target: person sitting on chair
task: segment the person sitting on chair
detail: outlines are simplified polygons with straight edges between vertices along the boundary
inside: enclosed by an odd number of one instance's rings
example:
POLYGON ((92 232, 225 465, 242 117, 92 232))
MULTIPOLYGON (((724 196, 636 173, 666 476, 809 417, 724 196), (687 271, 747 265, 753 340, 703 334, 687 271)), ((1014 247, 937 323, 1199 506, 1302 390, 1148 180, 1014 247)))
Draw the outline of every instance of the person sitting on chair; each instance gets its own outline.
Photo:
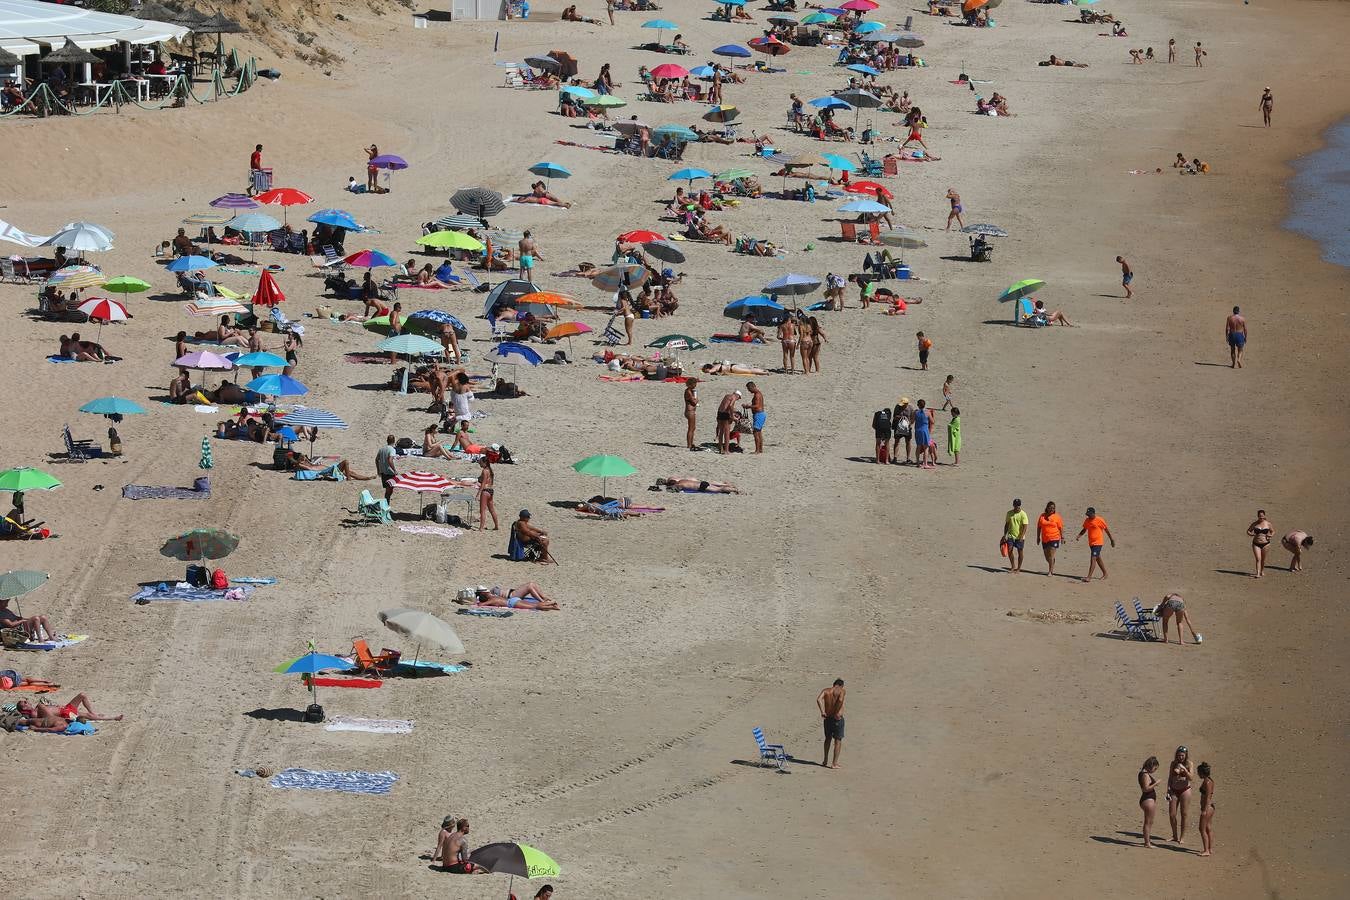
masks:
POLYGON ((519 544, 528 549, 534 549, 538 554, 537 562, 544 564, 557 562, 551 554, 548 533, 532 524, 529 510, 523 509, 519 512, 518 519, 511 525, 512 535, 519 544))

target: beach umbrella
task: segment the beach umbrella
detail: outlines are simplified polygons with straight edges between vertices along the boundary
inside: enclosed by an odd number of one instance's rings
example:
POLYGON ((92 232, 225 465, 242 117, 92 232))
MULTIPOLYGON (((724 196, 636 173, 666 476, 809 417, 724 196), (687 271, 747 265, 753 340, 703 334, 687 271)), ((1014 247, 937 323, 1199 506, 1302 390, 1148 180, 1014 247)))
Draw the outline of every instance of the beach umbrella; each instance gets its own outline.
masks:
POLYGON ((746 5, 746 0, 714 0, 715 5, 731 7, 742 7, 746 5))
POLYGON ((662 241, 666 239, 663 234, 650 230, 643 230, 639 229, 623 233, 618 236, 618 240, 624 243, 639 244, 655 241, 662 241))
POLYGON ((441 329, 444 325, 450 325, 459 339, 465 339, 468 335, 468 329, 457 317, 445 311, 436 309, 417 310, 405 318, 405 322, 411 330, 422 331, 439 336, 441 329))
POLYGON ((117 276, 107 281, 103 286, 106 290, 122 294, 138 293, 146 291, 150 288, 150 284, 140 279, 129 276, 117 276))
POLYGON ((677 264, 683 263, 687 260, 685 254, 673 244, 666 240, 645 242, 642 247, 646 253, 662 261, 677 264))
POLYGON ((49 577, 48 573, 29 570, 12 570, 0 575, 0 600, 10 600, 19 598, 35 590, 45 584, 49 577))
MULTIPOLYGON (((307 427, 313 429, 348 429, 347 423, 335 415, 320 409, 301 407, 279 417, 285 421, 280 424, 296 429, 307 427)), ((313 436, 310 442, 311 457, 313 452, 313 436)))
POLYGON ((573 470, 579 473, 602 478, 602 496, 607 496, 607 477, 624 477, 636 474, 638 470, 627 461, 620 457, 611 455, 593 455, 578 461, 572 465, 573 470))
POLYGON ((863 42, 878 43, 893 43, 899 39, 901 35, 897 32, 873 32, 862 37, 863 42))
POLYGON ((888 199, 893 199, 894 195, 889 189, 877 182, 873 181, 856 181, 845 187, 845 191, 851 193, 861 193, 884 197, 888 199))
POLYGON ((886 27, 885 24, 877 21, 864 21, 855 26, 852 30, 856 34, 867 34, 882 30, 886 27))
POLYGON ((752 55, 750 51, 744 47, 733 44, 729 44, 714 48, 711 52, 715 55, 733 58, 748 58, 752 55))
POLYGON ((752 295, 733 301, 724 308, 723 315, 728 318, 765 324, 776 324, 784 320, 788 314, 788 310, 768 297, 760 295, 752 295))
POLYGON ((874 68, 865 64, 855 63, 845 67, 847 70, 875 77, 880 76, 881 72, 874 68))
POLYGON ((365 268, 388 267, 398 267, 400 264, 387 254, 376 250, 365 249, 352 253, 343 259, 344 264, 365 268))
POLYGON ((106 416, 143 414, 147 411, 132 400, 117 397, 104 397, 87 402, 78 409, 82 412, 106 416))
POLYGON ((107 280, 105 275, 97 267, 88 265, 68 265, 54 272, 43 284, 47 287, 60 287, 72 290, 103 285, 107 280))
POLYGON ((676 124, 667 124, 658 127, 652 131, 652 135, 657 138, 668 138, 685 142, 693 142, 698 140, 698 134, 688 127, 676 124))
POLYGON ((439 355, 444 351, 440 343, 425 336, 414 334, 400 334, 386 339, 378 344, 376 349, 382 352, 388 352, 406 355, 439 355))
POLYGON ((312 676, 324 671, 348 671, 355 668, 354 664, 345 659, 312 651, 283 666, 273 670, 282 674, 300 674, 308 676, 305 680, 310 691, 313 703, 317 705, 317 687, 312 676))
POLYGON ((615 130, 630 136, 639 134, 642 129, 650 127, 645 122, 638 120, 635 115, 632 119, 617 122, 612 126, 615 130))
POLYGON ((686 77, 690 74, 689 70, 682 66, 674 63, 666 63, 654 67, 650 72, 652 77, 659 80, 668 79, 682 79, 686 77))
POLYGON ((564 167, 555 163, 545 161, 541 161, 529 167, 528 171, 538 176, 543 177, 548 180, 554 177, 565 179, 571 177, 572 173, 564 167))
POLYGON ((486 355, 489 358, 503 362, 516 362, 515 357, 519 357, 519 361, 523 362, 531 366, 539 366, 542 362, 542 357, 533 348, 521 343, 510 341, 504 341, 494 346, 486 355))
POLYGON ((829 153, 823 153, 822 156, 826 161, 827 165, 833 170, 848 171, 856 171, 857 165, 841 155, 829 153))
POLYGON ((1044 288, 1047 284, 1041 280, 1032 278, 1021 280, 1010 285, 998 298, 998 302, 1006 302, 1015 301, 1033 294, 1044 288))
POLYGON ((246 314, 250 312, 249 308, 235 300, 224 297, 213 296, 200 298, 185 304, 184 309, 186 314, 193 317, 217 317, 224 314, 246 314))
POLYGON ((473 851, 468 859, 471 863, 494 874, 507 874, 511 876, 507 893, 513 897, 513 878, 519 876, 527 879, 557 877, 561 871, 559 865, 545 853, 529 845, 512 842, 488 844, 473 851))
POLYGON ((236 368, 283 368, 288 364, 285 359, 275 354, 261 351, 244 354, 234 359, 236 368))
POLYGON ((794 27, 798 24, 797 20, 791 17, 783 16, 772 16, 767 19, 768 23, 788 27, 794 27))
POLYGON ((186 532, 168 540, 161 549, 162 555, 188 562, 197 562, 207 559, 221 559, 231 554, 238 546, 240 538, 224 530, 212 528, 198 528, 186 532))
POLYGON ((442 648, 451 655, 461 655, 465 653, 464 645, 454 630, 447 622, 428 612, 404 608, 394 608, 378 612, 378 619, 390 630, 416 642, 415 661, 420 651, 421 644, 426 643, 442 648))
POLYGON ((822 283, 819 279, 813 276, 790 273, 774 280, 763 288, 764 294, 774 297, 781 295, 790 295, 795 297, 812 293, 819 289, 822 283))
POLYGON ((578 308, 583 305, 571 297, 557 292, 536 290, 516 298, 517 305, 538 304, 549 306, 559 306, 571 308, 578 308))
POLYGON ((604 108, 619 108, 627 105, 625 100, 613 95, 607 94, 588 99, 583 100, 583 104, 588 106, 604 108))
POLYGON ((744 168, 733 168, 716 174, 715 179, 719 181, 724 181, 728 182, 755 177, 756 173, 744 168))
POLYGON ((875 0, 847 0, 847 2, 841 4, 840 8, 851 11, 868 12, 875 10, 880 6, 875 0))
POLYGON ((279 205, 284 208, 299 205, 303 205, 313 202, 314 198, 301 190, 290 188, 275 188, 257 195, 254 199, 262 205, 279 205))
MULTIPOLYGON (((70 37, 66 37, 64 45, 58 49, 54 49, 40 60, 41 64, 56 64, 69 65, 92 64, 102 62, 97 57, 77 45, 70 37)), ((32 17, 33 13, 24 14, 19 6, 19 18, 32 17)))
POLYGON ((196 255, 179 256, 171 261, 165 267, 167 271, 176 272, 188 272, 208 269, 217 267, 218 263, 207 257, 196 255))
POLYGON ((639 287, 646 281, 650 274, 646 267, 637 264, 629 263, 609 267, 599 271, 591 279, 591 284, 602 291, 616 292, 622 285, 631 289, 639 287))
POLYGON ((972 13, 985 6, 988 4, 988 0, 965 0, 962 4, 962 11, 968 14, 972 13))
POLYGON ((382 154, 371 159, 368 164, 377 168, 389 170, 393 171, 406 169, 410 166, 403 158, 396 155, 388 154, 382 154))
POLYGON ((79 305, 78 310, 88 316, 90 320, 97 320, 99 324, 97 340, 101 338, 101 330, 104 324, 115 321, 125 321, 130 317, 125 307, 120 303, 114 300, 106 298, 90 298, 79 305))
POLYGON ((834 95, 839 99, 843 100, 856 108, 879 108, 883 102, 880 98, 866 91, 860 90, 847 90, 834 95))
POLYGON ((478 229, 484 226, 483 220, 474 215, 456 214, 442 217, 431 224, 433 224, 443 229, 455 229, 459 230, 470 229, 478 229))
POLYGON ((352 214, 341 209, 327 208, 318 211, 306 218, 308 222, 321 224, 353 231, 360 231, 364 229, 356 222, 352 214))
POLYGON ((0 471, 0 491, 19 493, 38 490, 53 490, 60 487, 62 483, 58 479, 39 469, 23 466, 0 471))
POLYGON ((645 346, 650 348, 667 349, 683 349, 693 351, 706 349, 706 344, 688 335, 682 334, 672 334, 659 337, 645 346))
POLYGON ((643 23, 641 27, 645 29, 653 29, 658 30, 658 39, 657 43, 663 43, 663 34, 664 30, 676 30, 679 26, 671 21, 662 19, 656 19, 643 23))
POLYGON ((822 11, 817 11, 806 16, 801 20, 801 24, 806 25, 816 25, 833 23, 837 20, 837 15, 822 11))
POLYGON ((480 251, 485 248, 482 242, 464 232, 448 230, 429 233, 418 239, 416 243, 425 247, 441 249, 459 249, 473 251, 480 251))
POLYGON ((731 122, 740 115, 740 111, 734 106, 722 105, 713 107, 703 114, 702 118, 707 121, 721 124, 731 122))
POLYGON ((451 487, 452 483, 445 477, 435 473, 422 471, 411 471, 400 474, 391 480, 390 487, 409 490, 419 493, 439 493, 451 487))
POLYGON ((591 333, 594 329, 583 323, 574 321, 572 322, 563 322, 550 328, 546 334, 546 338, 554 340, 564 336, 567 340, 569 357, 572 352, 571 337, 582 334, 591 333))
MULTIPOLYGON (((917 48, 925 46, 925 40, 918 35, 911 32, 904 32, 897 35, 891 42, 896 45, 907 48, 917 48)), ((988 4, 990 8, 996 5, 1001 0, 993 0, 988 4)))
POLYGON ((890 207, 875 200, 859 199, 848 202, 837 210, 842 213, 857 214, 877 214, 888 213, 892 211, 890 207))
POLYGON ((244 193, 231 192, 210 201, 209 206, 219 209, 253 209, 258 207, 259 203, 244 193))
POLYGON ((286 299, 270 270, 263 270, 260 276, 258 287, 252 296, 251 303, 271 307, 275 306, 286 299))
MULTIPOLYGON (((265 234, 281 228, 282 224, 273 217, 264 213, 252 212, 235 217, 229 224, 230 227, 249 235, 265 234)), ((250 260, 256 260, 256 250, 254 242, 250 240, 250 260)))
POLYGON ((807 101, 808 105, 821 109, 848 109, 852 108, 850 104, 844 100, 834 96, 823 96, 807 101))
POLYGON ((701 65, 690 69, 690 75, 702 79, 710 79, 714 77, 717 71, 712 65, 701 65))
POLYGON ((748 46, 753 50, 772 56, 786 55, 792 49, 788 44, 784 43, 776 38, 770 37, 760 37, 748 41, 748 46))
POLYGON ((928 246, 926 241, 915 231, 902 227, 883 232, 878 236, 881 243, 903 249, 921 249, 928 246))
POLYGON ((538 69, 553 74, 558 74, 561 70, 561 63, 552 57, 546 56, 531 56, 524 59, 525 64, 532 68, 538 69))
POLYGON ((172 363, 175 367, 199 370, 222 371, 230 370, 235 367, 234 361, 210 351, 195 351, 178 358, 172 363))
POLYGON ((978 223, 965 226, 960 230, 964 233, 998 237, 1008 237, 1008 232, 1000 227, 995 225, 984 223, 978 223))
POLYGON ((668 176, 666 180, 687 180, 691 188, 693 180, 704 179, 712 177, 711 173, 699 168, 685 168, 677 171, 668 176))
POLYGON ((83 222, 72 222, 42 243, 41 246, 60 247, 81 252, 103 252, 113 249, 113 234, 101 226, 83 222))
POLYGON ((568 85, 560 88, 560 93, 567 93, 579 99, 587 99, 597 96, 594 90, 580 86, 574 85, 568 85))
POLYGON ((244 385, 245 389, 266 396, 304 396, 310 391, 305 385, 287 375, 276 373, 271 373, 256 378, 244 385))
POLYGON ((505 209, 505 201, 500 193, 483 187, 460 189, 450 198, 450 202, 455 209, 462 213, 475 215, 482 219, 497 215, 505 209))

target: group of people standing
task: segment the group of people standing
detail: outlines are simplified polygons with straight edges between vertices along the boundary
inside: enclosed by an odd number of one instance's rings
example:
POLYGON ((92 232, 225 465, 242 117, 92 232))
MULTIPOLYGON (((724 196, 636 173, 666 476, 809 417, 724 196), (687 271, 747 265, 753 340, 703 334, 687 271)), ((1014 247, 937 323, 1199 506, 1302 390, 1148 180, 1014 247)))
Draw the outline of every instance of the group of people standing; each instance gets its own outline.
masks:
MULTIPOLYGON (((1202 845, 1200 856, 1211 857, 1213 848, 1212 823, 1216 808, 1214 801, 1215 787, 1211 766, 1206 762, 1201 762, 1192 775, 1188 747, 1180 746, 1176 750, 1167 774, 1166 795, 1172 834, 1171 841, 1178 844, 1184 841, 1194 787, 1195 776, 1199 775, 1200 816, 1199 823, 1202 845)), ((1141 792, 1139 805, 1143 813, 1142 837, 1145 848, 1154 846, 1151 833, 1157 805, 1156 788, 1160 780, 1154 774, 1161 767, 1158 758, 1152 755, 1143 764, 1138 774, 1138 782, 1141 792)))
MULTIPOLYGON (((875 462, 882 464, 907 464, 911 462, 923 469, 935 469, 937 465, 936 418, 934 412, 922 398, 911 408, 909 397, 902 397, 892 410, 882 409, 875 412, 872 421, 875 440, 875 462), (903 441, 906 455, 902 461, 898 457, 900 446, 903 441)), ((955 406, 950 391, 954 376, 949 376, 944 388, 944 402, 942 410, 950 409, 951 416, 947 424, 947 449, 953 460, 953 465, 958 465, 961 448, 961 433, 960 410, 955 406)))
MULTIPOLYGON (((1252 549, 1255 563, 1255 567, 1252 578, 1263 578, 1266 563, 1267 550, 1273 539, 1274 527, 1267 517, 1266 510, 1258 510, 1256 518, 1249 526, 1246 532, 1252 539, 1252 549)), ((1302 572, 1302 552, 1313 545, 1314 540, 1306 531, 1294 530, 1289 532, 1281 538, 1281 546, 1291 554, 1289 572, 1302 572)))

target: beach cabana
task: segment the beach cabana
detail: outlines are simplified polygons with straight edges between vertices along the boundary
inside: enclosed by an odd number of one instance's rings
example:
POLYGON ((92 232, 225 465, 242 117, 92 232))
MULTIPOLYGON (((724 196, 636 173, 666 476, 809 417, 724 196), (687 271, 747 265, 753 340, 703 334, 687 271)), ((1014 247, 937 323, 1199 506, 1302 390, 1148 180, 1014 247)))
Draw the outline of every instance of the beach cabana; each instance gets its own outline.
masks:
MULTIPOLYGON (((24 0, 0 0, 0 48, 20 58, 38 57, 66 46, 68 41, 75 47, 85 51, 122 45, 127 70, 131 68, 131 46, 157 43, 184 37, 189 29, 175 23, 141 19, 84 9, 70 5, 24 0)), ((89 62, 84 62, 85 69, 75 80, 86 82, 90 80, 89 62)), ((0 69, 0 76, 17 76, 17 71, 0 69)))

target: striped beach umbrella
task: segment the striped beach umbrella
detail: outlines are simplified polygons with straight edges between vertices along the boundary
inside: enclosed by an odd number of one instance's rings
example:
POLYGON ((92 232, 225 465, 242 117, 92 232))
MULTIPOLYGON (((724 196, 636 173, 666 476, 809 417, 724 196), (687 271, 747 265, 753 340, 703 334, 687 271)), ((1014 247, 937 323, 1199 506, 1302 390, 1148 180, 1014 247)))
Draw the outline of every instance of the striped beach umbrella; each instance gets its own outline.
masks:
POLYGON ((227 314, 247 314, 250 309, 237 301, 220 295, 212 297, 203 297, 185 304, 184 309, 186 314, 193 317, 216 317, 227 314))
MULTIPOLYGON (((277 418, 281 425, 297 429, 304 427, 315 429, 348 429, 348 424, 337 416, 321 409, 300 407, 277 418)), ((310 442, 311 457, 313 452, 313 436, 310 442)))
POLYGON ((102 322, 125 321, 130 317, 126 309, 120 302, 107 298, 91 298, 81 303, 78 310, 92 319, 96 319, 102 322))
POLYGON ((419 493, 439 493, 451 487, 451 482, 443 476, 435 473, 423 471, 409 471, 398 475, 390 483, 390 487, 409 490, 419 493))
POLYGON ((69 290, 80 289, 102 285, 107 281, 106 277, 98 267, 87 265, 69 265, 57 271, 48 277, 44 285, 48 287, 59 287, 69 290))
POLYGON ((254 209, 260 206, 258 202, 245 194, 239 193, 228 193, 210 201, 209 206, 219 209, 254 209))

